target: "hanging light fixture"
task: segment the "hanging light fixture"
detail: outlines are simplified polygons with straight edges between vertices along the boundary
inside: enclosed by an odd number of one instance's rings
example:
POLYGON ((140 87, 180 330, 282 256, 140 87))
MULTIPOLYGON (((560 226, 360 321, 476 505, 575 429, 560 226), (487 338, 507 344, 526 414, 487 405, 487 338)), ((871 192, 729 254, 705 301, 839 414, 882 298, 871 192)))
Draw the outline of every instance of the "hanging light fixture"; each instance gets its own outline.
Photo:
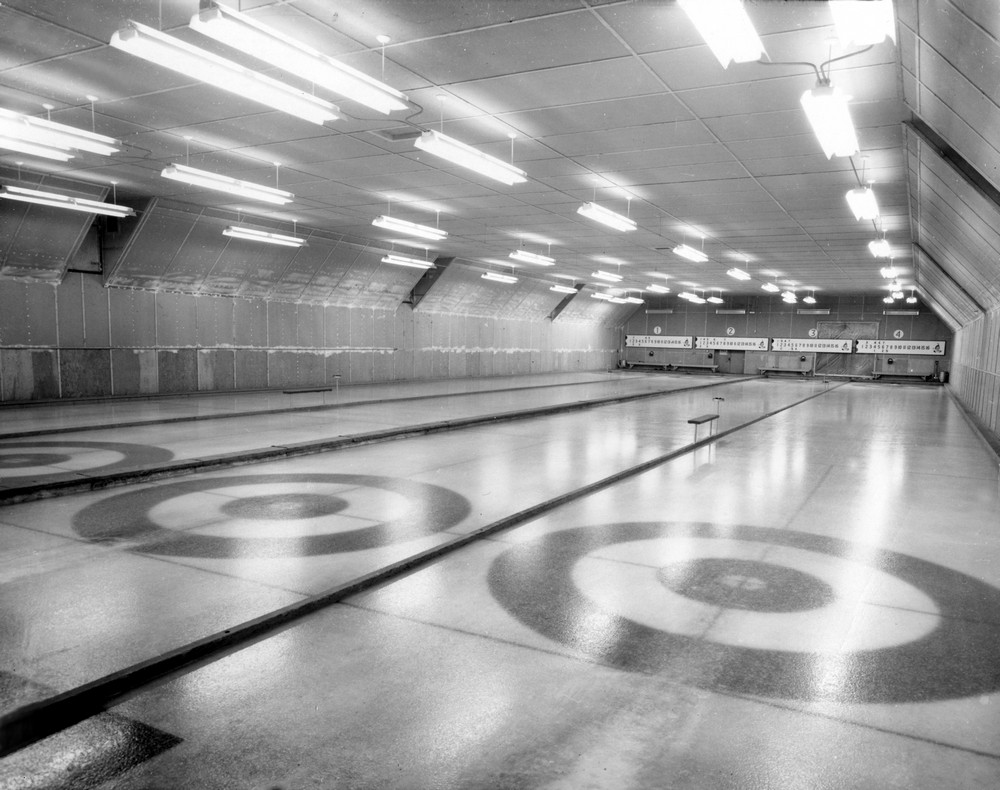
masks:
POLYGON ((803 297, 802 301, 807 304, 811 305, 816 304, 816 300, 814 296, 814 291, 811 291, 808 296, 803 297))
POLYGON ((286 191, 209 172, 178 164, 171 164, 160 173, 162 177, 200 187, 225 192, 252 199, 279 205, 287 204, 294 199, 294 195, 286 191))
POLYGON ((222 5, 212 5, 192 17, 190 21, 191 28, 220 42, 387 115, 393 111, 409 108, 405 96, 397 90, 298 41, 248 15, 222 5))
POLYGON ((66 125, 0 108, 0 147, 9 148, 27 153, 34 153, 43 157, 65 161, 72 157, 68 152, 74 150, 84 151, 104 155, 110 155, 120 150, 121 142, 116 139, 66 125), (23 147, 14 147, 18 144, 34 147, 34 151, 27 150, 23 147))
POLYGON ((852 45, 861 47, 879 44, 888 36, 894 43, 896 39, 895 22, 892 0, 839 0, 828 4, 832 13, 837 37, 843 48, 852 45))
POLYGON ((576 212, 595 221, 599 222, 620 231, 632 231, 636 230, 636 223, 630 218, 607 209, 593 202, 583 203, 576 212))
POLYGON ((891 295, 895 299, 901 299, 905 296, 898 281, 894 281, 892 285, 891 295))
POLYGON ((464 143, 435 130, 427 130, 415 140, 414 145, 418 148, 448 161, 509 185, 525 182, 527 180, 525 171, 494 157, 488 155, 464 143))
POLYGON ((847 201, 851 209, 857 220, 874 220, 879 218, 879 211, 875 195, 872 189, 871 185, 857 188, 848 191, 846 194, 847 201))
POLYGON ((389 216, 383 215, 372 221, 372 225, 411 237, 440 241, 448 236, 447 232, 438 228, 410 222, 389 216))
POLYGON ((735 267, 726 271, 727 275, 737 280, 746 281, 751 279, 751 275, 744 270, 735 267))
POLYGON ((829 78, 819 77, 816 87, 803 93, 800 102, 813 129, 828 159, 837 156, 852 156, 858 152, 859 146, 854 125, 850 116, 849 105, 850 96, 846 95, 830 84, 829 78))
POLYGON ((797 302, 797 297, 794 291, 790 290, 786 290, 781 293, 781 297, 783 301, 787 303, 792 304, 797 302))
POLYGON ((577 288, 556 284, 551 286, 549 290, 554 292, 566 294, 575 294, 579 292, 577 288))
POLYGON ((766 282, 761 285, 762 290, 772 293, 776 293, 780 291, 780 289, 776 282, 766 282))
POLYGON ((681 244, 673 248, 673 252, 679 256, 697 263, 705 262, 708 258, 703 252, 686 244, 681 244))
POLYGON ((535 265, 547 266, 551 266, 555 264, 555 260, 550 257, 530 252, 522 249, 519 249, 510 253, 508 257, 514 260, 535 265))
POLYGON ((894 299, 892 295, 890 294, 883 298, 883 302, 887 304, 893 304, 895 300, 894 299))
POLYGON ((651 284, 646 289, 655 293, 669 293, 671 288, 657 284, 651 284))
POLYGON ((508 284, 516 283, 519 279, 517 277, 493 272, 487 272, 482 275, 482 279, 508 284))
POLYGON ((435 268, 433 263, 425 259, 421 259, 394 253, 387 253, 381 260, 382 263, 414 268, 425 269, 435 268))
POLYGON ((727 69, 731 62, 747 62, 756 61, 766 53, 758 35, 740 0, 678 0, 678 2, 723 67, 727 69))
POLYGON ((117 217, 135 216, 135 211, 129 207, 49 192, 15 186, 2 186, 0 190, 0 198, 11 200, 72 210, 86 213, 117 217))
POLYGON ((619 282, 624 278, 620 275, 604 271, 602 270, 598 270, 590 275, 595 278, 609 282, 619 282))
POLYGON ((890 259, 890 264, 888 267, 884 267, 880 269, 880 273, 883 278, 893 280, 898 276, 898 270, 892 265, 890 259))
POLYGON ((109 43, 113 47, 194 79, 250 99, 317 124, 336 119, 337 107, 331 103, 183 41, 131 20, 127 25, 113 34, 109 43))
POLYGON ((717 304, 723 304, 724 300, 721 296, 721 288, 719 296, 714 295, 707 297, 706 301, 710 303, 717 304))
POLYGON ((888 242, 885 238, 872 240, 868 243, 868 247, 873 256, 877 258, 881 257, 886 258, 890 257, 891 253, 891 248, 888 242))
POLYGON ((915 286, 911 286, 911 295, 905 298, 908 304, 916 304, 918 300, 915 294, 915 286))
POLYGON ((223 232, 224 236, 245 240, 298 248, 307 246, 307 239, 237 226, 229 226, 223 232))

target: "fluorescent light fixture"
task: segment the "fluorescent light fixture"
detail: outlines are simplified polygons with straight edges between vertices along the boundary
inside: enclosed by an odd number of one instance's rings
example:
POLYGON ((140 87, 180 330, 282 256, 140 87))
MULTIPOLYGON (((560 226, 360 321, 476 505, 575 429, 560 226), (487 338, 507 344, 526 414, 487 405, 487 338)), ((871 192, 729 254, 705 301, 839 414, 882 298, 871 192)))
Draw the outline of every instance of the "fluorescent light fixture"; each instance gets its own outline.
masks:
POLYGON ((420 135, 414 142, 416 147, 448 161, 509 185, 527 181, 525 171, 494 157, 488 155, 462 142, 434 130, 429 130, 420 135))
POLYGON ((608 294, 601 292, 597 292, 592 294, 591 293, 591 298, 602 300, 609 301, 613 298, 610 294, 608 294))
POLYGON ((894 282, 892 286, 891 294, 894 299, 901 299, 905 296, 898 282, 894 282))
POLYGON ((620 282, 623 278, 622 276, 617 274, 606 272, 602 270, 591 273, 594 278, 610 282, 620 282))
POLYGON ((712 295, 706 298, 707 302, 715 304, 722 304, 725 302, 721 297, 712 295))
POLYGON ((838 39, 843 47, 851 45, 861 47, 881 43, 887 36, 895 43, 895 23, 892 0, 838 0, 829 4, 832 13, 838 39))
POLYGON ((549 291, 566 294, 574 294, 579 293, 577 289, 572 287, 560 285, 557 284, 550 287, 549 291))
POLYGON ((874 257, 890 257, 891 253, 891 249, 887 240, 883 238, 870 241, 868 247, 874 257))
POLYGON ((648 286, 647 290, 651 291, 655 293, 670 293, 670 288, 657 284, 652 284, 648 286))
POLYGON ((851 190, 846 193, 846 197, 849 205, 857 220, 873 220, 879 218, 879 211, 873 190, 869 187, 861 187, 851 190))
POLYGON ((60 149, 37 144, 0 133, 0 148, 16 151, 30 155, 66 162, 74 157, 65 149, 60 149))
POLYGON ((389 253, 380 260, 383 263, 407 267, 423 269, 435 268, 431 261, 393 253, 389 253))
POLYGON ((240 239, 296 248, 307 246, 306 239, 298 237, 285 235, 236 226, 229 226, 223 232, 224 236, 240 239))
POLYGON ((816 304, 817 299, 811 294, 803 297, 802 301, 807 304, 816 304))
POLYGON ((552 266, 555 262, 554 258, 530 252, 522 249, 519 249, 509 254, 509 258, 522 262, 544 266, 552 266))
POLYGON ((615 304, 625 304, 629 302, 629 300, 625 298, 621 297, 611 296, 608 301, 615 304))
POLYGON ((787 290, 781 293, 781 299, 787 303, 797 303, 797 297, 795 293, 789 290, 787 290))
POLYGON ((74 150, 81 150, 104 155, 110 155, 120 150, 121 142, 113 138, 35 117, 0 108, 0 136, 11 139, 20 140, 53 149, 74 150))
POLYGON ((109 42, 111 46, 194 79, 258 102, 317 124, 336 119, 337 107, 331 103, 176 38, 131 20, 125 27, 115 32, 109 42))
POLYGON ((407 236, 439 241, 447 237, 448 233, 438 228, 419 224, 387 216, 379 216, 371 223, 377 227, 396 232, 407 236))
POLYGON ((515 283, 519 280, 517 277, 491 272, 487 272, 482 275, 482 279, 509 284, 515 283))
POLYGON ((287 204, 294 199, 294 195, 289 192, 190 167, 186 165, 172 164, 162 170, 160 176, 173 180, 218 191, 225 192, 252 199, 279 205, 287 204))
POLYGON ((916 296, 911 293, 910 297, 906 297, 906 303, 911 304, 916 304, 918 300, 916 296))
POLYGON ((677 245, 673 250, 673 252, 678 255, 694 262, 699 263, 705 262, 708 258, 704 253, 686 244, 677 245))
POLYGON ((642 298, 631 296, 627 296, 623 299, 626 303, 637 304, 642 304, 645 302, 642 298))
POLYGON ((602 223, 617 230, 626 231, 632 231, 636 230, 636 223, 628 217, 619 214, 603 207, 593 202, 583 203, 576 212, 595 221, 602 223))
POLYGON ((887 267, 880 268, 880 273, 883 278, 893 280, 898 276, 898 270, 892 266, 887 267))
POLYGON ((752 276, 747 272, 741 269, 733 267, 727 271, 727 275, 735 279, 743 281, 750 280, 752 276))
POLYGON ((680 292, 677 296, 695 304, 705 304, 706 300, 699 296, 690 292, 680 292))
POLYGON ((677 0, 724 69, 732 62, 749 62, 758 60, 766 52, 740 0, 677 0))
POLYGON ((887 304, 891 304, 895 301, 892 295, 889 295, 883 298, 883 302, 887 304))
POLYGON ((814 88, 803 93, 800 101, 810 123, 828 159, 837 156, 852 156, 860 150, 855 129, 848 107, 850 97, 829 84, 821 82, 814 88))
POLYGON ((384 114, 409 108, 404 95, 393 88, 327 56, 303 43, 247 15, 221 5, 201 11, 190 19, 190 28, 279 68, 362 104, 384 114))
POLYGON ((762 290, 773 293, 776 293, 780 291, 780 288, 774 283, 770 282, 766 282, 761 285, 762 290))
POLYGON ((91 214, 119 217, 134 216, 134 210, 129 207, 65 195, 15 186, 0 187, 0 197, 12 200, 73 210, 91 214))

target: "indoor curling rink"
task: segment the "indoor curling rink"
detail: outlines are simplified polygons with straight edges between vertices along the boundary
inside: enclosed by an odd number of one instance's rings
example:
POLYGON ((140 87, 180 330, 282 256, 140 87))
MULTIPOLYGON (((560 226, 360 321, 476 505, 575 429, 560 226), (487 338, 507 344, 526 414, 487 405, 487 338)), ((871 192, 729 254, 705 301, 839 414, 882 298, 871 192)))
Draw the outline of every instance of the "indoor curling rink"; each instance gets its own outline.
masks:
POLYGON ((997 460, 943 386, 617 372, 374 387, 298 396, 209 397, 4 409, 0 456, 0 697, 3 707, 0 788, 867 788, 997 788, 1000 784, 1000 512, 997 460), (254 451, 285 447, 288 455, 247 464, 254 451), (713 412, 719 419, 695 427, 688 419, 713 412))

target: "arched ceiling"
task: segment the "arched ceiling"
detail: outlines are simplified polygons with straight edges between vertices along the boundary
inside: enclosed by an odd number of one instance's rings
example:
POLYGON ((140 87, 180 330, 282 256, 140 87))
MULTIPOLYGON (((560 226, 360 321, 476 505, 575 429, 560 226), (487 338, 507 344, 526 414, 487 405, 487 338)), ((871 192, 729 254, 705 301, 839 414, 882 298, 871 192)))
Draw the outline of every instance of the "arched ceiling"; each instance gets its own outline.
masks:
MULTIPOLYGON (((44 117, 50 103, 52 120, 117 137, 124 148, 110 157, 82 153, 65 164, 0 149, 0 180, 27 183, 76 183, 82 192, 102 192, 114 181, 117 200, 140 208, 158 206, 180 223, 196 216, 183 256, 124 256, 113 272, 122 284, 226 293, 249 279, 265 298, 299 298, 324 277, 325 254, 335 247, 375 259, 391 248, 477 270, 512 271, 523 278, 603 288, 591 275, 598 268, 620 273, 633 293, 656 281, 677 290, 719 290, 726 296, 761 295, 760 284, 775 279, 823 295, 882 293, 887 286, 866 246, 877 234, 872 222, 856 222, 843 197, 861 178, 874 180, 885 232, 904 286, 914 285, 955 325, 997 303, 996 202, 975 178, 998 187, 1000 13, 993 4, 963 0, 898 0, 896 44, 889 40, 831 66, 834 84, 848 93, 863 156, 825 158, 798 102, 816 82, 811 66, 749 63, 721 67, 679 6, 671 0, 600 2, 593 0, 368 0, 356 3, 303 0, 230 0, 225 3, 403 91, 411 108, 386 116, 317 88, 314 93, 339 105, 343 117, 317 126, 110 48, 110 36, 132 19, 311 91, 314 87, 192 31, 187 22, 199 11, 197 1, 7 0, 0 6, 0 108, 44 117), (234 220, 267 230, 315 235, 315 249, 300 262, 256 267, 256 280, 240 272, 240 257, 261 258, 221 237, 219 227, 234 220), (413 146, 412 134, 434 128, 525 169, 527 182, 506 186, 431 156, 413 146), (294 202, 277 208, 166 180, 159 172, 173 162, 292 191, 294 202), (448 230, 448 239, 414 250, 370 222, 383 213, 448 230), (595 201, 637 221, 635 232, 612 231, 577 214, 581 202, 595 201), (557 259, 550 269, 512 262, 507 254, 521 246, 557 259), (681 242, 704 248, 710 260, 694 265, 670 252, 681 242), (751 270, 754 279, 744 284, 725 275, 732 265, 751 270), (976 288, 992 289, 990 298, 976 299, 976 288)), ((745 4, 771 61, 822 61, 834 55, 829 3, 760 0, 745 4)), ((373 290, 371 303, 394 299, 413 288, 413 272, 389 270, 350 287, 373 290)), ((0 223, 25 218, 24 209, 0 200, 0 223)), ((38 242, 25 235, 0 247, 8 257, 38 242)), ((456 269, 441 281, 465 282, 456 269)))

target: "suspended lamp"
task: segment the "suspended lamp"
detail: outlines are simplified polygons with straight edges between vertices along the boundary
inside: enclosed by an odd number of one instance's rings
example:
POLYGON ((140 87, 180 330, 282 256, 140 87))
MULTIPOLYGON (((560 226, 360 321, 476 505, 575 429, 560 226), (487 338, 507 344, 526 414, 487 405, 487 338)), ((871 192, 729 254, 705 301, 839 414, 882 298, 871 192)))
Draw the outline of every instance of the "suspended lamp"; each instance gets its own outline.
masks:
POLYGON ((190 27, 200 33, 279 68, 385 114, 408 108, 405 96, 397 90, 298 41, 248 15, 222 5, 212 5, 190 18, 190 27))
POLYGON ((620 231, 632 231, 636 230, 636 223, 630 218, 607 209, 593 202, 583 203, 578 209, 577 213, 620 231))
POLYGON ((336 119, 337 107, 331 103, 176 38, 131 20, 127 25, 113 34, 109 43, 113 47, 189 77, 258 102, 317 124, 336 119))
POLYGON ((741 0, 678 0, 678 2, 723 67, 727 68, 731 62, 749 62, 758 60, 766 52, 741 0))
POLYGON ((72 210, 86 213, 117 217, 135 216, 134 210, 129 207, 55 193, 16 186, 5 186, 0 188, 0 198, 23 202, 72 210))
POLYGON ((186 165, 172 164, 160 171, 162 177, 200 187, 225 192, 252 199, 279 205, 287 204, 294 199, 294 195, 286 191, 190 167, 186 165))
POLYGON ((297 248, 307 246, 307 239, 237 226, 229 226, 223 232, 224 236, 245 240, 297 248))
POLYGON ((372 220, 372 225, 408 236, 436 241, 440 241, 447 237, 448 233, 438 228, 415 223, 384 215, 372 220))
POLYGON ((420 135, 413 144, 418 148, 448 161, 509 185, 525 182, 527 180, 525 171, 494 157, 488 155, 464 143, 435 130, 429 130, 420 135))

